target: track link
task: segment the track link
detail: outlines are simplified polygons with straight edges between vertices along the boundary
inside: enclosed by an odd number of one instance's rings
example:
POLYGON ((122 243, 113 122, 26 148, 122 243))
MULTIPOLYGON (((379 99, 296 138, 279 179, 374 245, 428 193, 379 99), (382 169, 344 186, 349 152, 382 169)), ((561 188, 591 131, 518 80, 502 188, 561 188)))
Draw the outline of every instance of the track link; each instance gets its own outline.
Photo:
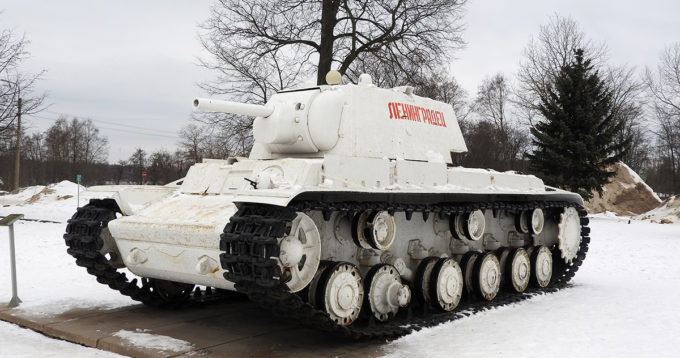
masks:
POLYGON ((209 287, 202 290, 198 287, 187 296, 180 299, 169 300, 163 297, 154 289, 153 280, 142 278, 140 286, 137 278, 129 280, 124 272, 121 272, 113 266, 108 258, 100 252, 104 244, 100 235, 107 226, 109 221, 115 219, 120 210, 114 200, 106 199, 91 199, 88 205, 78 208, 76 213, 68 221, 66 232, 63 237, 68 248, 67 252, 76 259, 76 264, 87 269, 88 273, 96 277, 97 281, 135 300, 154 307, 174 308, 232 297, 233 293, 226 291, 217 292, 209 287))
POLYGON ((579 204, 567 202, 531 202, 523 203, 501 202, 424 205, 397 205, 386 203, 331 203, 307 201, 293 203, 288 207, 278 207, 259 204, 244 204, 226 226, 220 240, 220 247, 224 252, 220 257, 222 266, 226 271, 225 278, 236 283, 236 289, 263 307, 290 321, 341 336, 357 339, 392 338, 404 335, 420 329, 474 314, 478 312, 522 301, 532 297, 564 288, 575 274, 585 258, 590 240, 587 213, 579 204), (431 312, 424 308, 415 313, 413 306, 400 311, 398 315, 387 322, 377 323, 365 312, 361 312, 364 318, 349 326, 338 326, 326 312, 320 311, 302 299, 300 295, 289 292, 285 284, 280 282, 280 271, 275 258, 279 255, 278 238, 288 234, 289 224, 295 217, 297 212, 322 211, 326 219, 334 212, 341 212, 350 215, 366 210, 404 211, 410 220, 412 212, 422 212, 424 220, 431 214, 449 215, 478 209, 505 210, 529 210, 535 208, 549 208, 576 207, 581 218, 581 243, 577 256, 568 264, 560 259, 556 260, 551 285, 544 289, 530 288, 522 293, 501 292, 493 301, 463 299, 456 310, 447 313, 431 312))

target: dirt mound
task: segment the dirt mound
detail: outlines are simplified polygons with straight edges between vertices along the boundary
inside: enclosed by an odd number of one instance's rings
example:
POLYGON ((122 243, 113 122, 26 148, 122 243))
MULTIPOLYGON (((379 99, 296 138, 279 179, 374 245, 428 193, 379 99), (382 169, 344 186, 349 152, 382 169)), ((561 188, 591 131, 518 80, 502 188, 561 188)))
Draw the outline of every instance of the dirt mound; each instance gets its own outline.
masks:
POLYGON ((607 211, 613 212, 619 215, 633 216, 647 212, 658 207, 663 202, 653 191, 635 172, 622 162, 618 162, 614 167, 616 174, 607 185, 603 187, 602 197, 595 192, 593 197, 585 203, 586 209, 591 213, 601 213, 607 211))
POLYGON ((39 201, 42 197, 47 195, 54 194, 55 190, 51 188, 48 186, 43 189, 39 192, 30 197, 30 198, 25 202, 29 204, 32 203, 39 201))
MULTIPOLYGON (((78 185, 69 181, 63 181, 58 183, 50 184, 46 186, 41 185, 22 188, 11 193, 0 196, 0 205, 17 205, 19 206, 35 204, 50 204, 59 201, 67 200, 77 194, 78 189, 78 185)), ((80 186, 80 191, 84 190, 84 187, 80 186)))

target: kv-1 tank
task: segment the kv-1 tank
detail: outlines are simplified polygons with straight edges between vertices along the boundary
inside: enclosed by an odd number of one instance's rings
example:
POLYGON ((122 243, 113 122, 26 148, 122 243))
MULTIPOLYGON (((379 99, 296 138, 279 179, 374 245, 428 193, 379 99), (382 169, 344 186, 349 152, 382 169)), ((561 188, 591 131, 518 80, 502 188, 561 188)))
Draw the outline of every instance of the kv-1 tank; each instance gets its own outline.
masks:
POLYGON ((354 84, 325 85, 278 92, 264 106, 198 98, 193 101, 195 109, 256 117, 253 126, 254 144, 249 158, 206 159, 190 168, 186 177, 165 186, 98 186, 88 190, 101 197, 78 209, 68 224, 64 237, 70 254, 103 284, 146 304, 173 307, 224 295, 228 291, 238 291, 275 313, 300 323, 351 337, 397 336, 422 327, 460 317, 464 313, 514 302, 537 294, 565 287, 585 258, 589 241, 588 221, 580 195, 544 185, 536 176, 452 166, 452 154, 468 150, 451 105, 415 95, 412 86, 385 89, 374 86, 366 73, 354 84), (140 277, 130 281, 123 268, 140 277))

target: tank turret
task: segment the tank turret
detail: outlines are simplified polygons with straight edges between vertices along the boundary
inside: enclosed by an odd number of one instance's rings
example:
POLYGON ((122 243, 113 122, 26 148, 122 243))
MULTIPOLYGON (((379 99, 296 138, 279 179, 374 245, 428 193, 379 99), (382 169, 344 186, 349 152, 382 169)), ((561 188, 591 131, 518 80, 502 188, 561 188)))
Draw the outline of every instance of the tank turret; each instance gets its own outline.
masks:
POLYGON ((271 159, 284 157, 323 157, 327 154, 373 158, 405 159, 427 161, 434 156, 450 163, 450 152, 463 152, 467 150, 452 107, 448 104, 417 96, 410 86, 385 89, 374 86, 369 75, 363 74, 357 84, 329 85, 279 92, 265 105, 257 105, 198 98, 194 100, 194 107, 198 110, 256 116, 253 131, 255 142, 250 159, 271 159))

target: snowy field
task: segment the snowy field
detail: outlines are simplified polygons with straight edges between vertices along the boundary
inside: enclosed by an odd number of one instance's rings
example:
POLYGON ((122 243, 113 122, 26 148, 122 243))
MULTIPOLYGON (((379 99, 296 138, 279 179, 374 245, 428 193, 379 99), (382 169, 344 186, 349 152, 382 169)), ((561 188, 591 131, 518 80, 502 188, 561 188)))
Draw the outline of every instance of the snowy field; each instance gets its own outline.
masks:
MULTIPOLYGON (((680 260, 680 225, 663 225, 639 221, 599 216, 591 220, 592 241, 587 259, 573 281, 574 286, 559 293, 539 297, 517 304, 496 309, 418 332, 389 343, 384 347, 388 357, 494 357, 676 357, 680 336, 680 260)), ((16 224, 19 290, 22 301, 21 309, 33 315, 52 315, 72 308, 97 306, 109 308, 131 305, 132 301, 99 284, 81 268, 77 267, 66 251, 62 236, 66 224, 22 221, 16 224)), ((0 357, 117 357, 121 356, 49 338, 5 322, 0 322, 0 357)), ((12 213, 26 213, 29 218, 65 221, 76 208, 75 198, 59 198, 58 191, 54 197, 19 206, 20 202, 6 203, 0 195, 0 217, 12 213)), ((3 228, 0 233, 0 306, 11 298, 7 244, 7 230, 3 228)))

